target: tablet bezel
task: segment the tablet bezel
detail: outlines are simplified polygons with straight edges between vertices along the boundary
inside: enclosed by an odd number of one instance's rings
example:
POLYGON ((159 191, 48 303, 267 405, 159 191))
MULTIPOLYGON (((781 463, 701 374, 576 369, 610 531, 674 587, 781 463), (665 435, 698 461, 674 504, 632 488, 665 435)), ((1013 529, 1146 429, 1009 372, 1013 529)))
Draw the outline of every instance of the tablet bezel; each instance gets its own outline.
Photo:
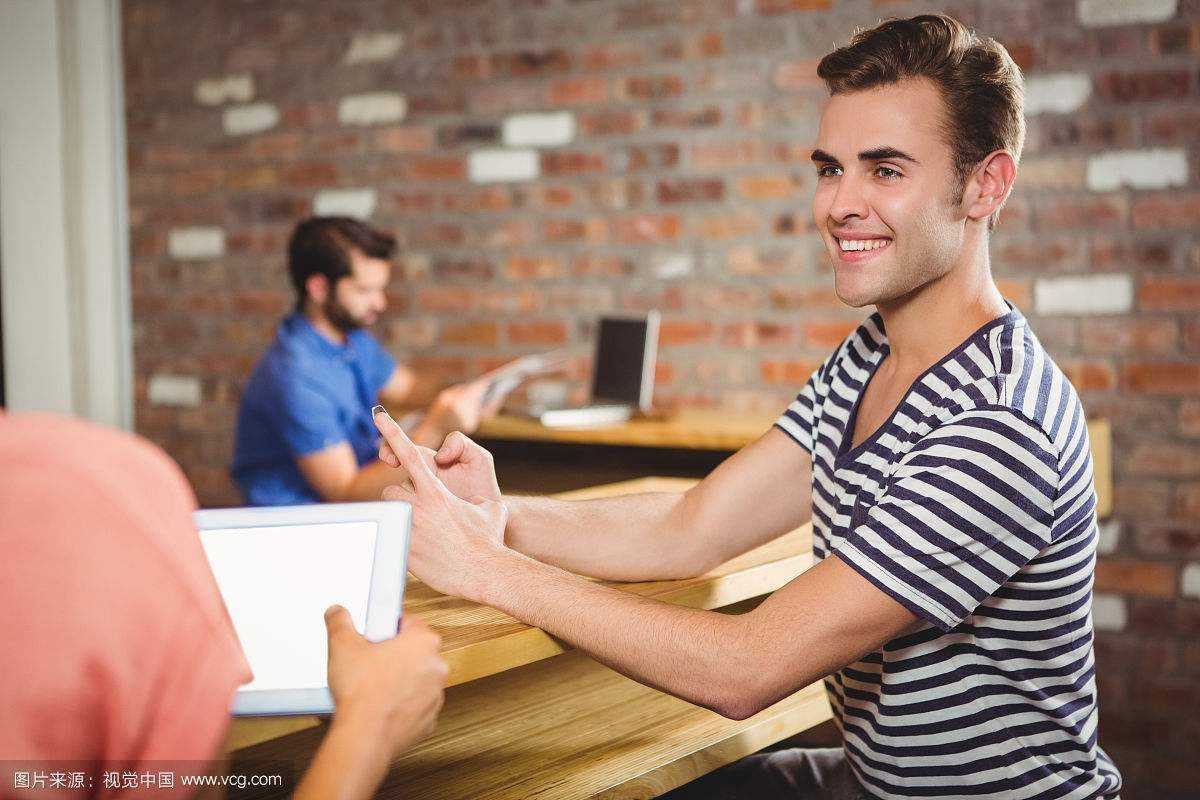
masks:
MULTIPOLYGON (((218 529, 271 527, 325 523, 374 522, 378 524, 363 635, 371 641, 382 641, 393 637, 399 629, 407 570, 407 560, 411 520, 411 505, 402 501, 271 507, 253 507, 197 510, 193 515, 198 532, 218 529), (397 569, 381 569, 380 565, 398 564, 397 569)), ((328 687, 301 689, 239 690, 235 693, 231 711, 236 716, 326 714, 334 712, 334 703, 328 687)))

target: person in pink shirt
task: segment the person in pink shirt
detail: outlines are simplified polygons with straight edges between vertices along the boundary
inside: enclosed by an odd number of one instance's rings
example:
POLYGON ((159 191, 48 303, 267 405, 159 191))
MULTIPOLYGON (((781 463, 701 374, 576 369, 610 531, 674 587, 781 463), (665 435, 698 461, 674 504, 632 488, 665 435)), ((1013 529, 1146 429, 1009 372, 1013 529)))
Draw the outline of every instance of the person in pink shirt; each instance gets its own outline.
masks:
MULTIPOLYGON (((137 437, 55 414, 0 414, 0 550, 4 555, 4 576, 0 586, 0 766, 0 798, 136 797, 140 790, 105 787, 101 771, 137 771, 179 764, 220 766, 233 692, 251 675, 191 521, 195 498, 179 468, 159 449, 137 437), (50 777, 54 771, 85 774, 83 781, 50 777)), ((338 709, 318 753, 296 790, 295 798, 364 798, 372 795, 393 757, 431 732, 442 703, 446 666, 438 654, 439 637, 419 620, 406 616, 398 636, 384 643, 369 643, 354 630, 347 611, 334 606, 325 614, 330 637, 329 682, 338 709)), ((176 780, 173 788, 140 789, 142 795, 162 799, 187 796, 195 791, 176 780)))

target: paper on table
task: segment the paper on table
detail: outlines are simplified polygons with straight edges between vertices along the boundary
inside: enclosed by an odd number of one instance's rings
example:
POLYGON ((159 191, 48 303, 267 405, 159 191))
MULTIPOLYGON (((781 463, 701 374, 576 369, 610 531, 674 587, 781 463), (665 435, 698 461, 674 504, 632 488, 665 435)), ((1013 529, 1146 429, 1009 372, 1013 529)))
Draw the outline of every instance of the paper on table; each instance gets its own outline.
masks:
POLYGON ((537 375, 549 373, 559 370, 565 365, 569 355, 564 351, 558 350, 545 353, 525 356, 514 360, 480 377, 491 379, 481 399, 481 404, 484 408, 491 404, 499 404, 524 381, 537 375))

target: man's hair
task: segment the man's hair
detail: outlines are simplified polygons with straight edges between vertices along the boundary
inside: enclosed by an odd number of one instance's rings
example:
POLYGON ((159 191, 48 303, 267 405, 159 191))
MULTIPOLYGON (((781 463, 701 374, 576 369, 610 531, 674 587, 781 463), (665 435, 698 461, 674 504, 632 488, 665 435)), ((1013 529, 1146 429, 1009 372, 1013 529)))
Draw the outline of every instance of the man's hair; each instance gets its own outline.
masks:
MULTIPOLYGON (((938 89, 946 110, 942 133, 950 148, 959 185, 956 202, 961 199, 968 175, 989 153, 1003 148, 1019 163, 1025 135, 1023 75, 1005 48, 993 39, 981 37, 950 16, 940 14, 885 21, 871 29, 857 29, 848 45, 825 55, 816 71, 832 95, 860 91, 920 77, 931 81, 938 89)), ((995 226, 1000 209, 989 220, 989 229, 995 226)))
POLYGON ((306 281, 312 274, 323 274, 328 278, 331 292, 338 280, 351 274, 351 250, 357 250, 369 257, 389 259, 395 250, 396 238, 351 217, 327 216, 309 218, 299 223, 291 237, 288 248, 288 267, 297 295, 297 307, 302 306, 306 298, 306 281))

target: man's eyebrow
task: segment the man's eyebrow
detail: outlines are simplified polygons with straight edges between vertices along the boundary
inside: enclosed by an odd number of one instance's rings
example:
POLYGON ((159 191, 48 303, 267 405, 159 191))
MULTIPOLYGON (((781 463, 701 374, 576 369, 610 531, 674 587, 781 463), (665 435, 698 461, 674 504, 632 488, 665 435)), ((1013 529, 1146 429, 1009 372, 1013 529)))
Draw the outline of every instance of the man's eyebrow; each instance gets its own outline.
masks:
POLYGON ((839 163, 836 157, 833 156, 820 149, 814 149, 811 154, 811 159, 814 163, 823 164, 830 163, 835 164, 839 163))
POLYGON ((912 156, 896 148, 888 146, 882 146, 869 150, 860 152, 858 156, 860 160, 876 161, 881 160, 905 160, 918 165, 920 162, 912 156))

